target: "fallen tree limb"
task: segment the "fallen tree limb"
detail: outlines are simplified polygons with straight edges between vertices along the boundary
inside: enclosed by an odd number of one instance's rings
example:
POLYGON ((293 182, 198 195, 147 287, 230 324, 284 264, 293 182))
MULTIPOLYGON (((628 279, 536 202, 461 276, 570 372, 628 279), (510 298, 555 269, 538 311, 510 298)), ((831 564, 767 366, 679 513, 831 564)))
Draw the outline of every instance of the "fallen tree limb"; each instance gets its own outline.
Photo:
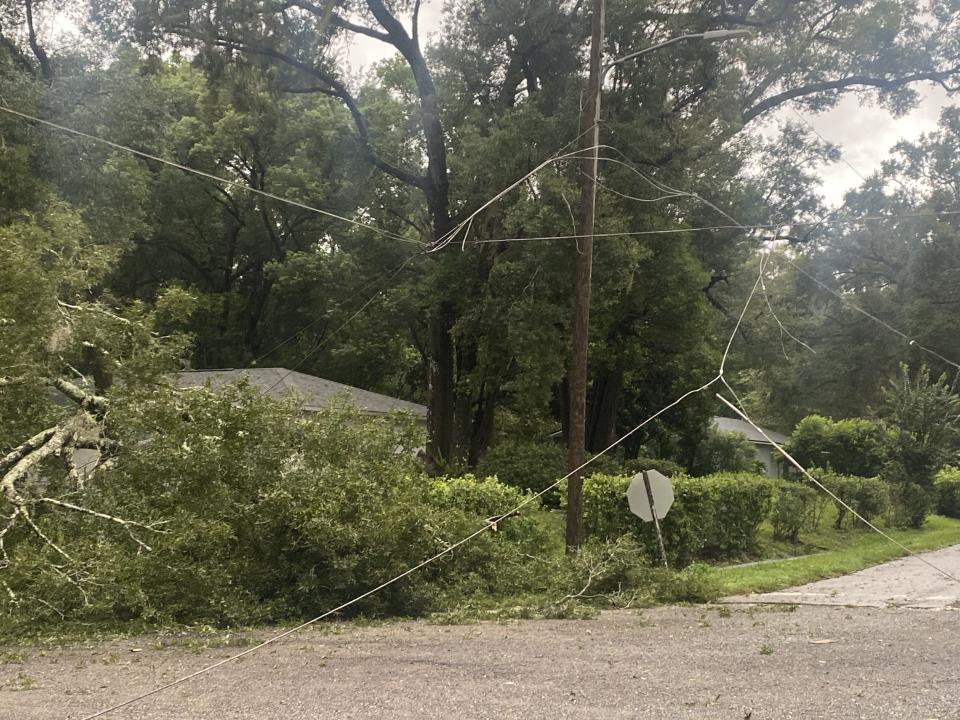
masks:
POLYGON ((57 431, 57 426, 43 430, 29 439, 8 454, 2 459, 0 459, 0 475, 5 475, 7 471, 49 441, 57 431))
POLYGON ((129 520, 80 506, 53 498, 45 497, 39 497, 35 503, 43 503, 80 513, 89 515, 116 523, 124 527, 132 539, 144 550, 151 551, 151 547, 135 536, 130 528, 139 528, 153 532, 162 533, 162 530, 157 529, 157 525, 164 524, 160 522, 147 524, 129 520))
POLYGON ((85 392, 80 387, 61 378, 56 378, 51 381, 51 385, 57 389, 81 408, 98 419, 102 419, 106 412, 108 405, 107 399, 101 396, 85 392))

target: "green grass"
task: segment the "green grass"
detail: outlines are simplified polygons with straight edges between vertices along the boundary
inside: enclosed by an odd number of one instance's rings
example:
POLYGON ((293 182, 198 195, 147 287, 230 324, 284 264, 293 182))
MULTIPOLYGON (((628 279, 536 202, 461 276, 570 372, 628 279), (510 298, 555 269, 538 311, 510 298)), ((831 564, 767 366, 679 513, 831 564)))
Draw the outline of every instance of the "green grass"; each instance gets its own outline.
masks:
MULTIPOLYGON (((904 556, 905 552, 885 538, 866 528, 840 531, 833 529, 830 518, 824 517, 818 533, 801 535, 800 551, 818 547, 824 550, 810 554, 746 566, 720 567, 714 569, 722 594, 727 595, 772 591, 848 573, 904 556)), ((901 530, 882 528, 889 535, 913 551, 927 551, 960 543, 960 520, 931 515, 921 530, 901 530)), ((764 537, 765 554, 777 557, 787 553, 788 547, 764 537)))

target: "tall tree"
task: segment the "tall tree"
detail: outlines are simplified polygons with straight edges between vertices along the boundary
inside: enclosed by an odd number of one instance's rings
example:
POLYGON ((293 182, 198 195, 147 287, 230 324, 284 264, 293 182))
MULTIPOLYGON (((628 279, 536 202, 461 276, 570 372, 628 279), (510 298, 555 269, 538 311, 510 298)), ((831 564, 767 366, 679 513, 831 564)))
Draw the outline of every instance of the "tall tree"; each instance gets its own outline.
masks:
MULTIPOLYGON (((579 82, 576 62, 587 33, 581 3, 483 3, 470 0, 449 6, 447 32, 432 55, 422 49, 418 28, 419 3, 353 2, 232 3, 227 7, 193 0, 171 4, 139 3, 134 28, 147 45, 190 46, 216 67, 260 58, 272 61, 288 90, 317 92, 339 101, 352 122, 357 153, 387 177, 391 210, 404 215, 412 236, 438 246, 458 221, 576 136, 579 82), (335 53, 335 38, 360 36, 383 43, 399 55, 368 87, 356 90, 335 53)), ((756 29, 756 39, 730 48, 691 43, 621 66, 613 76, 603 141, 625 152, 626 158, 611 158, 605 179, 616 190, 643 181, 612 161, 618 159, 687 194, 675 193, 655 212, 644 213, 622 196, 602 210, 612 231, 727 222, 699 197, 704 197, 745 217, 766 217, 766 211, 745 202, 760 194, 729 178, 738 175, 753 152, 742 133, 745 127, 791 101, 816 111, 831 107, 843 93, 869 92, 896 113, 911 105, 916 82, 936 82, 954 91, 959 72, 955 3, 836 3, 771 1, 736 3, 612 3, 608 51, 611 56, 686 32, 741 27, 756 29)), ((502 356, 484 351, 493 336, 478 337, 471 317, 489 292, 495 267, 517 251, 491 241, 466 253, 438 252, 417 266, 420 279, 414 291, 420 316, 411 331, 429 369, 430 449, 439 460, 474 459, 488 440, 492 409, 506 397, 503 390, 517 375, 502 356)), ((565 190, 541 192, 540 177, 474 220, 471 237, 487 240, 530 232, 534 225, 518 219, 536 217, 544 235, 568 234, 565 190)), ((731 235, 726 243, 694 239, 694 257, 709 274, 701 286, 709 288, 741 263, 746 245, 731 235)), ((616 386, 616 367, 611 377, 596 376, 595 405, 616 408, 599 388, 616 386)), ((549 169, 567 183, 576 179, 574 167, 549 169)), ((598 439, 609 435, 610 411, 593 411, 597 417, 606 413, 598 439)), ((569 286, 558 265, 551 286, 569 286)), ((785 201, 776 211, 785 215, 792 205, 785 201)), ((621 303, 625 317, 637 309, 621 303)), ((599 339, 610 329, 597 327, 599 339)))

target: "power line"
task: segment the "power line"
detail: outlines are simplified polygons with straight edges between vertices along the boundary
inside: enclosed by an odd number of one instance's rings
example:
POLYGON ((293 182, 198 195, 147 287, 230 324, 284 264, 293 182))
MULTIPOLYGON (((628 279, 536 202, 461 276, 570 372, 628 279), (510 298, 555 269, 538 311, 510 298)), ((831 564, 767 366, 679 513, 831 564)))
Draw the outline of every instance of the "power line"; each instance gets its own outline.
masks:
POLYGON ((435 252, 444 248, 455 240, 460 233, 464 232, 463 244, 465 248, 467 235, 475 218, 481 213, 524 182, 546 167, 553 163, 580 157, 583 151, 579 149, 568 153, 563 153, 566 149, 577 142, 582 137, 593 129, 591 125, 531 170, 498 192, 453 228, 436 241, 430 249, 430 252, 435 252))
MULTIPOLYGON (((491 526, 486 524, 455 543, 392 578, 320 615, 243 651, 128 700, 87 716, 82 720, 93 720, 187 682, 264 648, 343 610, 392 585, 445 556, 487 531, 491 526)), ((571 472, 525 500, 504 515, 512 514, 538 499, 574 474, 579 472, 610 451, 651 422, 692 396, 705 391, 720 381, 732 391, 724 377, 724 367, 732 345, 750 305, 762 282, 765 260, 760 263, 760 271, 725 348, 717 375, 699 387, 687 392, 646 419, 571 472)), ((366 228, 390 238, 411 242, 405 238, 363 223, 197 170, 131 148, 15 111, 0 105, 0 110, 36 122, 171 166, 222 183, 258 194, 354 225, 366 228)), ((577 153, 560 154, 570 142, 555 155, 490 200, 440 240, 429 252, 437 250, 452 242, 461 231, 465 231, 464 244, 474 218, 498 199, 550 163, 575 157, 577 153)), ((748 230, 781 228, 788 224, 745 226, 735 221, 734 225, 603 234, 598 236, 625 236, 730 229, 748 230)), ((304 356, 287 374, 299 367, 315 352, 369 307, 382 292, 382 287, 329 336, 304 356)), ((695 193, 680 191, 661 183, 659 189, 699 200, 729 218, 727 214, 695 193)), ((575 239, 582 235, 476 241, 481 243, 533 240, 575 239)), ((387 275, 384 285, 397 276, 416 255, 407 259, 387 275)), ((876 218, 860 218, 844 222, 864 222, 868 220, 888 220, 907 216, 881 216, 876 218)), ((877 318, 861 311, 905 338, 909 338, 877 318)), ((874 526, 867 523, 875 530, 899 546, 911 552, 874 526)), ((958 580, 922 558, 924 562, 951 579, 958 580)), ((960 214, 960 211, 950 211, 927 216, 960 214)), ((656 186, 656 182, 635 171, 656 186)), ((752 425, 752 421, 743 414, 744 419, 752 425)), ((604 158, 613 162, 621 162, 612 158, 604 158)), ((811 223, 792 223, 798 226, 811 223)))
POLYGON ((919 560, 949 580, 960 584, 960 579, 929 561, 886 533, 859 513, 806 470, 799 462, 778 443, 774 440, 747 415, 738 396, 726 380, 722 379, 723 383, 735 398, 737 405, 733 404, 719 393, 715 396, 731 409, 760 434, 786 459, 795 467, 811 482, 871 529, 913 557, 919 560))
POLYGON ((921 344, 917 340, 854 303, 810 273, 789 258, 784 257, 785 261, 792 267, 855 311, 863 315, 898 336, 907 341, 909 346, 914 347, 934 357, 960 371, 960 364, 921 344))
MULTIPOLYGON (((277 642, 330 616, 341 611, 382 590, 452 552, 490 529, 491 525, 487 524, 427 559, 368 591, 318 616, 266 640, 257 645, 187 675, 183 676, 147 692, 82 718, 82 720, 93 720, 185 683, 277 642)), ((702 385, 685 393, 647 418, 576 468, 498 517, 505 517, 517 512, 554 489, 570 477, 586 468, 596 460, 609 452, 651 422, 692 396, 705 391, 723 379, 723 365, 729 352, 732 341, 739 329, 760 282, 759 277, 747 299, 726 347, 718 374, 702 385)))
MULTIPOLYGON (((93 720, 136 703, 201 676, 277 642, 357 603, 392 585, 445 556, 492 528, 491 524, 487 523, 482 527, 427 559, 375 587, 332 609, 295 627, 285 631, 243 651, 125 701, 83 717, 81 720, 93 720)), ((512 509, 496 517, 502 517, 517 513, 528 505, 554 489, 574 473, 582 470, 645 426, 689 397, 706 390, 717 382, 721 377, 717 376, 701 386, 684 394, 646 419, 570 473, 557 480, 539 492, 528 497, 512 509)))
MULTIPOLYGON (((596 233, 593 237, 602 238, 679 234, 697 232, 714 232, 726 230, 777 230, 787 227, 825 227, 854 225, 871 222, 880 222, 914 218, 934 218, 960 215, 960 210, 949 210, 929 213, 907 213, 892 215, 878 215, 832 220, 806 221, 795 221, 772 224, 734 224, 671 228, 635 231, 623 231, 604 233, 596 233)), ((476 240, 471 244, 484 244, 506 242, 572 240, 584 237, 579 234, 524 236, 476 240)), ((701 200, 701 196, 694 196, 701 200)))
MULTIPOLYGON (((796 109, 791 107, 790 109, 797 118, 802 122, 827 145, 838 147, 837 144, 830 141, 821 134, 814 125, 800 114, 796 109)), ((841 150, 840 159, 850 169, 866 184, 867 178, 861 173, 859 169, 852 164, 841 150)))
MULTIPOLYGON (((213 671, 287 637, 349 607, 405 578, 454 551, 490 529, 492 524, 488 523, 482 527, 411 568, 342 604, 316 617, 266 640, 257 645, 135 697, 84 717, 82 720, 93 720, 136 703, 213 671)), ((724 367, 734 340, 758 289, 762 284, 762 276, 765 269, 766 256, 760 263, 758 277, 750 292, 726 345, 717 375, 699 387, 685 393, 643 421, 575 469, 537 493, 528 497, 522 502, 501 516, 508 516, 518 512, 524 507, 551 491, 574 474, 578 473, 654 420, 692 396, 705 391, 720 381, 736 396, 724 377, 724 367)), ((946 577, 959 583, 958 579, 916 554, 872 524, 866 521, 869 527, 946 577)), ((781 453, 795 464, 816 484, 834 497, 832 493, 808 473, 776 443, 767 438, 781 453)), ((717 396, 766 437, 766 433, 721 395, 717 396)), ((370 303, 372 298, 351 317, 355 317, 370 303)))
POLYGON ((385 237, 404 242, 422 245, 421 243, 388 231, 383 230, 373 225, 348 218, 341 215, 259 189, 200 170, 121 144, 68 127, 0 105, 0 111, 70 134, 154 161, 203 178, 290 205, 355 226, 365 228, 385 237))

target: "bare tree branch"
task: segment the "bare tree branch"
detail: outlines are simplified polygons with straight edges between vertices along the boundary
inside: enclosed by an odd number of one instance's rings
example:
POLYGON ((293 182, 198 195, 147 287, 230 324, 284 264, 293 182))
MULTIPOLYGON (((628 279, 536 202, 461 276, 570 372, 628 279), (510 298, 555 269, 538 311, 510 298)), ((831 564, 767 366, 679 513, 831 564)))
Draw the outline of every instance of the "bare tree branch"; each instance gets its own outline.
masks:
POLYGON ((0 387, 10 386, 15 385, 22 384, 28 381, 30 379, 25 376, 10 377, 12 376, 4 376, 0 378, 0 387))
MULTIPOLYGON (((0 475, 5 476, 8 471, 15 466, 25 458, 46 444, 58 431, 58 427, 54 427, 43 430, 23 443, 0 460, 0 475)), ((0 489, 5 488, 5 485, 0 485, 0 489)))
POLYGON ((50 547, 70 562, 73 562, 73 558, 49 538, 34 522, 25 506, 20 508, 20 515, 35 533, 39 537, 50 547))
POLYGON ((124 318, 95 305, 77 306, 58 300, 58 306, 61 308, 79 312, 92 312, 100 314, 110 318, 120 323, 127 325, 133 325, 137 324, 126 318, 124 318))
POLYGON ((327 7, 323 8, 306 0, 298 0, 289 4, 298 7, 322 19, 324 23, 328 23, 345 30, 370 37, 386 43, 391 44, 390 36, 381 31, 348 21, 333 12, 334 0, 328 0, 327 7))
POLYGON ((51 381, 51 385, 57 389, 68 398, 73 401, 82 409, 88 412, 96 418, 101 419, 106 412, 108 404, 106 398, 98 395, 87 393, 76 385, 60 378, 56 378, 51 381))
POLYGON ((419 47, 419 14, 421 6, 421 0, 416 0, 414 7, 412 18, 412 41, 419 47))
POLYGON ((87 593, 81 584, 59 566, 50 564, 50 566, 56 574, 72 585, 77 588, 83 598, 84 607, 89 605, 89 598, 87 593))
POLYGON ((26 19, 28 30, 28 41, 31 48, 40 65, 43 78, 48 82, 52 80, 54 75, 51 63, 44 49, 39 43, 35 30, 33 14, 33 0, 25 0, 26 19))
POLYGON ((219 46, 245 52, 259 54, 279 61, 301 71, 319 81, 323 85, 311 87, 309 91, 321 93, 339 100, 347 107, 351 115, 367 160, 374 166, 404 183, 423 190, 429 186, 427 177, 413 173, 390 163, 378 156, 370 142, 367 122, 356 101, 346 87, 334 78, 316 67, 272 48, 259 47, 232 40, 220 38, 213 42, 219 46))
POLYGON ((960 83, 957 82, 960 75, 960 66, 945 70, 916 73, 898 78, 886 78, 861 75, 856 75, 834 80, 812 83, 787 90, 762 100, 744 111, 743 118, 745 123, 750 121, 791 100, 815 94, 859 86, 864 87, 873 87, 885 90, 894 90, 918 82, 928 81, 939 84, 951 94, 960 91, 960 83), (951 84, 951 79, 956 84, 951 84))
POLYGON ((10 563, 10 559, 5 546, 5 537, 9 531, 13 528, 20 513, 19 508, 14 507, 13 511, 7 520, 8 521, 4 528, 0 531, 0 557, 2 557, 2 564, 0 567, 7 567, 10 563))

